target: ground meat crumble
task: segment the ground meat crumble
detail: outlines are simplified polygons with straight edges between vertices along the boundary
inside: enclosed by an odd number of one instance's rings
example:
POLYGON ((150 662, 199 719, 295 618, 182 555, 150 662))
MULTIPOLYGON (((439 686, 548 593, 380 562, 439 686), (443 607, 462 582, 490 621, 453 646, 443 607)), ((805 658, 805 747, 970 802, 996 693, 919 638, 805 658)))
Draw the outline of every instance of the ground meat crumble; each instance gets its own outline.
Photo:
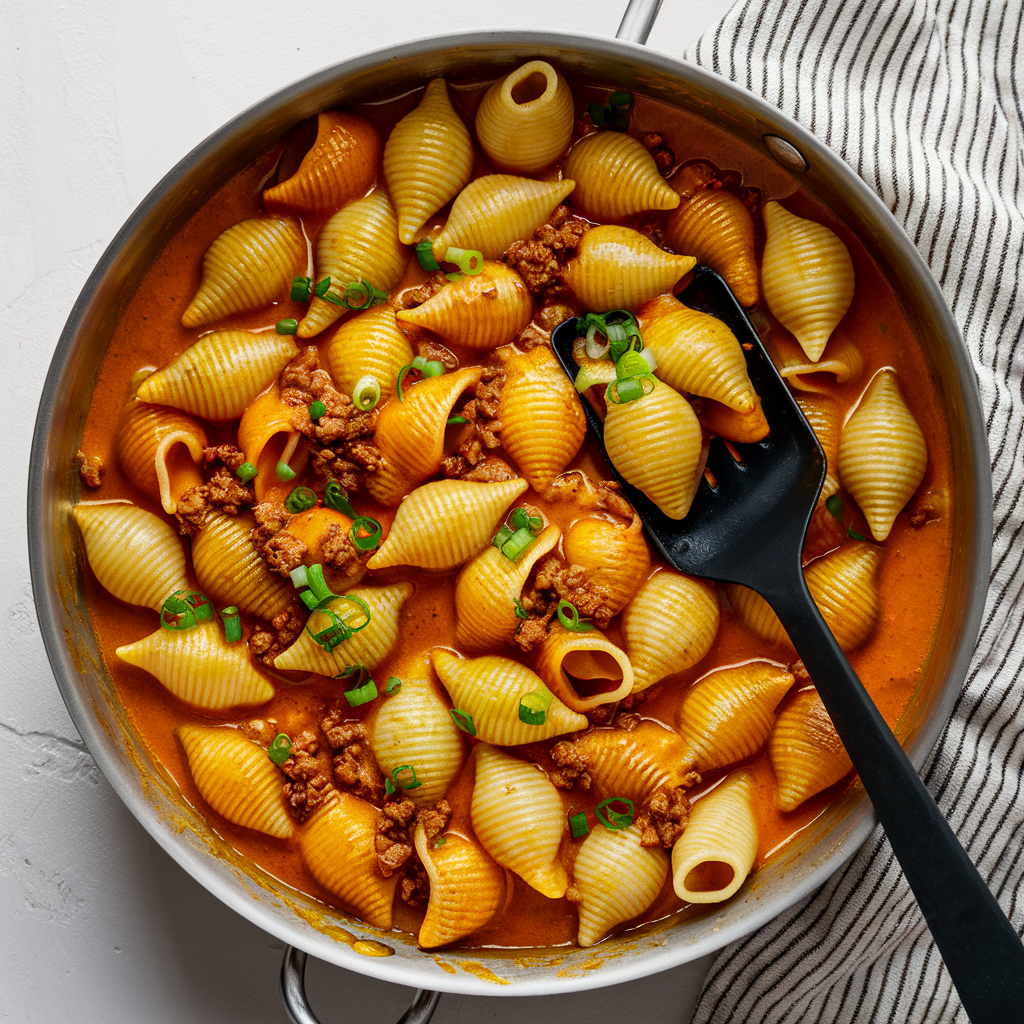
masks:
POLYGON ((424 906, 429 898, 429 882, 424 868, 415 853, 414 834, 417 826, 422 823, 428 843, 446 828, 451 815, 451 807, 447 800, 442 799, 430 809, 424 809, 417 814, 414 802, 406 796, 397 796, 384 804, 376 823, 375 848, 379 871, 385 879, 404 867, 405 873, 400 885, 401 899, 412 907, 424 906))
POLYGON ((504 258, 508 265, 520 275, 529 291, 536 297, 550 297, 571 292, 562 277, 562 269, 574 255, 581 239, 591 225, 582 218, 572 215, 566 205, 558 205, 548 222, 536 230, 529 240, 514 242, 507 251, 504 258))
POLYGON ((604 593, 593 586, 586 578, 586 570, 580 565, 566 565, 558 556, 550 556, 540 563, 535 572, 533 583, 523 590, 521 602, 529 617, 518 627, 515 639, 518 646, 528 653, 546 637, 548 623, 555 614, 560 600, 567 600, 575 606, 581 619, 591 620, 602 630, 607 628, 612 616, 604 593), (542 632, 534 623, 540 623, 543 628, 542 632))
POLYGON ((515 479, 517 475, 503 460, 488 453, 501 446, 500 433, 502 425, 499 416, 500 394, 506 378, 505 370, 499 366, 487 366, 479 381, 469 389, 471 396, 462 408, 453 411, 464 418, 471 432, 460 445, 456 454, 446 457, 442 462, 442 471, 446 477, 487 482, 496 482, 515 479))
POLYGON ((245 455, 236 447, 229 443, 205 448, 203 452, 203 467, 205 483, 189 489, 178 499, 176 513, 183 533, 195 534, 211 512, 219 512, 231 515, 238 515, 243 506, 251 506, 255 500, 254 490, 240 481, 236 474, 237 469, 245 462, 245 455))
POLYGON ((671 788, 662 786, 650 798, 637 816, 636 821, 641 830, 641 845, 645 847, 660 846, 668 850, 684 832, 689 818, 690 804, 681 787, 671 788))
POLYGON ((261 624, 255 626, 249 640, 249 651, 262 663, 272 666, 275 658, 295 641, 303 630, 306 618, 295 609, 290 609, 274 617, 271 621, 269 629, 261 624))
POLYGON ((316 735, 307 730, 292 739, 291 755, 281 764, 282 771, 289 777, 284 786, 284 793, 289 810, 298 822, 304 822, 326 799, 332 790, 330 759, 316 735))
POLYGON ((342 702, 332 701, 325 707, 320 725, 333 751, 331 762, 334 783, 340 789, 353 794, 379 806, 384 800, 384 778, 375 760, 369 744, 366 728, 362 722, 345 720, 347 709, 342 702))
POLYGON ((81 479, 86 486, 95 489, 101 487, 104 470, 102 459, 96 455, 88 456, 80 449, 76 454, 75 459, 81 479))
POLYGON ((549 776, 551 782, 558 788, 568 790, 575 788, 585 791, 591 789, 592 781, 589 772, 589 764, 585 755, 573 741, 561 740, 552 745, 549 756, 557 768, 549 776))

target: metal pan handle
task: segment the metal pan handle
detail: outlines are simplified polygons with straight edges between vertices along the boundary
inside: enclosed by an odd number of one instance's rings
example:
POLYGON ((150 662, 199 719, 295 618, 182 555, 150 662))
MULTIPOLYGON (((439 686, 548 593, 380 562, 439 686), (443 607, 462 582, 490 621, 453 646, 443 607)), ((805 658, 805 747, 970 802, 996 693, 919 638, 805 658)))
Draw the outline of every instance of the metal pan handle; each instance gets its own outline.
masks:
POLYGON ((662 0, 630 0, 616 34, 616 39, 645 44, 661 7, 662 0))

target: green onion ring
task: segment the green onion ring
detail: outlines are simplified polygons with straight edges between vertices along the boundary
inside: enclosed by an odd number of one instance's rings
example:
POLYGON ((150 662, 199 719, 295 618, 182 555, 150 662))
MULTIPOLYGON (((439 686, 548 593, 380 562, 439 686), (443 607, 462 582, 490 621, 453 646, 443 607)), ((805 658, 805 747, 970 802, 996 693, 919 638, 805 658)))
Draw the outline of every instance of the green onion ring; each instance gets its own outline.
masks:
POLYGON ((524 724, 539 726, 545 724, 547 712, 553 701, 553 693, 538 690, 527 693, 521 697, 518 710, 518 717, 524 724))
POLYGON ((634 822, 634 804, 632 800, 622 797, 609 797, 595 807, 595 814, 604 826, 611 831, 619 831, 629 828, 634 822), (620 803, 628 806, 628 812, 617 812, 610 805, 620 803), (606 808, 608 809, 608 817, 603 813, 606 808))
POLYGON ((330 480, 326 486, 324 496, 324 506, 343 513, 350 518, 355 518, 356 514, 340 484, 334 480, 330 480))
POLYGON ((577 839, 582 838, 589 834, 589 826, 587 825, 586 812, 582 811, 569 816, 569 824, 572 838, 577 839))
POLYGON ((562 598, 557 605, 557 616, 560 623, 566 630, 577 632, 587 632, 596 629, 591 623, 581 621, 576 607, 570 602, 562 598))
POLYGON ((379 547, 382 535, 382 526, 375 518, 362 516, 355 519, 352 524, 350 531, 350 537, 354 545, 361 551, 366 551, 379 547), (365 530, 365 535, 360 532, 365 530))
POLYGON ((281 733, 276 736, 270 745, 267 751, 267 755, 272 762, 279 766, 291 755, 292 743, 287 734, 281 733))
POLYGON ((365 412, 372 410, 379 403, 381 395, 381 389, 377 378, 371 375, 365 375, 358 379, 353 390, 352 398, 354 404, 358 410, 365 412))
POLYGON ((458 708, 454 708, 449 711, 450 715, 458 728, 472 737, 478 734, 472 716, 466 712, 458 708))
POLYGON ((293 489, 286 498, 284 504, 288 511, 295 514, 308 510, 316 505, 317 499, 315 492, 309 487, 301 486, 293 489))
POLYGON ((242 637, 241 622, 238 608, 235 606, 230 606, 221 610, 220 614, 224 624, 226 642, 231 643, 240 641, 242 637))
POLYGON ((173 631, 178 631, 190 628, 196 624, 195 612, 183 598, 188 592, 181 589, 165 600, 161 606, 160 615, 161 627, 173 631), (173 620, 169 622, 167 616, 172 616, 173 620))
POLYGON ((286 462, 278 461, 276 468, 276 474, 279 480, 283 482, 287 482, 295 478, 296 472, 286 462))

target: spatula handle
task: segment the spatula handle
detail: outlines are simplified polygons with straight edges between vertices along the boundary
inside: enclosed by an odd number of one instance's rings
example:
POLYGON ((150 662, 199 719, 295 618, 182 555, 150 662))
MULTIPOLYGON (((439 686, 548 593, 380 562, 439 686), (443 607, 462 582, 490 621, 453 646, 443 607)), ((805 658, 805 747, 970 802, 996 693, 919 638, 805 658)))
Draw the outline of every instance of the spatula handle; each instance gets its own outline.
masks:
POLYGON ((834 638, 809 593, 798 565, 793 578, 770 593, 761 591, 779 617, 809 673, 859 775, 918 902, 972 1024, 1003 1024, 1024 1020, 1024 945, 958 840, 834 638))

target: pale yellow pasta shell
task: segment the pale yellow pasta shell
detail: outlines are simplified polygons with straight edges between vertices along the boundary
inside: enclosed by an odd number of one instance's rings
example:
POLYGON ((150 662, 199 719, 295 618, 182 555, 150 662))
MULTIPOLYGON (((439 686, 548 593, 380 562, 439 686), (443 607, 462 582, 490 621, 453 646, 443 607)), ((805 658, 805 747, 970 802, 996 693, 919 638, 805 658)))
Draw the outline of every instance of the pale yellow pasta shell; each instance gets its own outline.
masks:
POLYGON ((395 889, 401 876, 398 872, 385 879, 379 872, 374 844, 378 811, 368 803, 350 794, 341 792, 320 808, 303 827, 299 836, 299 847, 304 862, 316 881, 354 911, 358 917, 372 927, 390 931, 393 921, 393 904, 395 889))
POLYGON ((637 917, 650 907, 660 892, 668 875, 669 858, 661 846, 645 848, 640 845, 640 828, 635 824, 624 830, 610 830, 601 825, 594 828, 580 846, 573 869, 573 884, 580 895, 578 944, 585 948, 594 945, 620 925, 637 917))
POLYGON ((572 710, 584 713, 602 704, 617 702, 632 692, 634 677, 627 655, 596 629, 580 632, 566 630, 557 621, 553 621, 546 639, 536 653, 535 670, 555 694, 572 710))
POLYGON ((766 600, 753 590, 737 584, 725 584, 724 588, 733 609, 740 621, 768 643, 784 643, 791 647, 788 638, 778 618, 766 600))
POLYGON ((691 903, 715 903, 723 901, 735 894, 751 871, 757 853, 758 837, 753 807, 753 780, 747 772, 739 771, 732 774, 710 792, 693 803, 686 830, 673 847, 671 860, 674 890, 679 898, 691 903))
POLYGON ((489 87, 480 103, 475 120, 477 138, 491 162, 500 169, 522 174, 534 173, 548 166, 564 153, 571 139, 574 125, 574 109, 573 98, 567 82, 549 63, 534 59, 489 87))
POLYGON ((587 728, 589 723, 585 716, 573 712, 554 696, 540 677, 524 666, 510 659, 491 655, 473 659, 461 658, 444 649, 436 648, 432 653, 433 667, 456 707, 472 717, 480 741, 503 746, 511 746, 542 740, 587 728), (529 692, 552 696, 543 725, 532 725, 519 720, 520 699, 529 692))
POLYGON ((584 234, 577 249, 577 256, 565 267, 564 278, 587 309, 602 312, 618 309, 636 310, 656 296, 672 291, 679 280, 693 268, 696 262, 692 256, 671 254, 660 248, 646 236, 630 228, 613 225, 603 225, 591 229, 584 234))
POLYGON ((576 520, 565 534, 563 541, 564 555, 570 565, 579 565, 584 568, 589 582, 607 595, 606 602, 612 616, 621 611, 637 591, 650 570, 650 554, 639 516, 635 516, 629 524, 624 524, 610 517, 592 516, 576 520))
POLYGON ((575 187, 572 180, 546 182, 505 174, 493 174, 475 179, 460 192, 454 203, 446 225, 433 244, 434 259, 442 260, 450 246, 479 250, 485 259, 494 260, 503 254, 513 242, 528 238, 548 220, 554 210, 575 187))
POLYGON ((515 632, 521 620, 515 615, 515 601, 519 599, 527 579, 535 564, 555 547, 560 537, 560 529, 552 523, 543 531, 517 562, 512 560, 492 544, 465 565, 457 580, 455 589, 456 637, 460 650, 481 651, 512 644, 515 632))
POLYGON ((430 569, 452 569, 462 564, 488 544, 500 526, 506 509, 527 487, 526 480, 517 479, 510 481, 493 483, 452 480, 429 482, 412 491, 399 506, 386 540, 366 564, 370 570, 405 564, 430 569))
POLYGON ((281 502, 294 485, 280 481, 276 471, 279 462, 283 462, 299 474, 308 461, 308 452, 302 442, 302 435, 295 429, 294 420, 296 409, 282 401, 278 382, 274 381, 270 388, 259 395, 248 405, 240 419, 237 434, 238 446, 245 456, 245 461, 257 468, 257 475, 251 482, 257 502, 275 499, 281 502))
POLYGON ((623 403, 608 402, 604 428, 604 443, 609 459, 624 479, 642 491, 670 518, 681 519, 687 514, 701 477, 703 437, 699 422, 689 403, 667 384, 655 381, 653 390, 634 401, 623 403))
POLYGON ((315 141, 292 176, 263 192, 264 203, 283 205, 292 209, 311 212, 332 212, 367 192, 375 180, 381 149, 379 136, 371 124, 362 117, 339 111, 327 111, 317 114, 317 131, 315 141))
POLYGON ((152 513, 129 503, 80 503, 74 507, 73 516, 82 534, 89 566, 102 586, 120 600, 159 611, 167 597, 179 590, 188 589, 183 548, 178 534, 168 523, 152 513))
POLYGON ((219 814, 232 823, 282 839, 290 838, 295 829, 284 796, 284 775, 270 760, 266 750, 251 741, 235 728, 210 728, 183 724, 176 731, 189 763, 189 768, 200 795, 219 814))
POLYGON ((575 742, 579 752, 585 757, 596 795, 601 798, 619 797, 632 800, 637 809, 661 789, 674 789, 682 784, 689 765, 684 763, 682 741, 676 733, 651 720, 644 720, 633 730, 599 728, 585 734, 575 742))
POLYGON ((281 371, 299 351, 290 337, 271 332, 258 334, 239 330, 225 330, 205 335, 176 357, 166 366, 145 378, 137 392, 139 400, 175 407, 210 420, 227 420, 240 417, 250 403, 281 371))
POLYGON ((774 333, 769 338, 767 344, 774 363, 782 376, 795 390, 807 392, 829 393, 829 385, 820 383, 815 375, 820 373, 834 375, 836 385, 849 383, 859 379, 864 367, 864 357, 854 342, 843 333, 833 334, 819 360, 815 362, 810 361, 797 342, 787 335, 774 333))
POLYGON ((767 239, 762 261, 762 285, 765 299, 772 313, 781 324, 796 337, 810 361, 815 364, 820 358, 831 334, 850 306, 854 291, 854 267, 847 248, 837 236, 825 226, 790 213, 776 201, 770 201, 763 206, 767 239))
POLYGON ((844 486, 860 507, 875 539, 880 542, 888 537, 896 517, 917 490, 924 476, 927 465, 927 449, 923 432, 905 402, 894 372, 882 369, 872 380, 855 410, 844 425, 838 451, 839 472, 844 486))
POLYGON ((696 665, 709 650, 717 634, 720 618, 717 594, 708 584, 670 570, 664 570, 654 574, 643 584, 623 613, 621 626, 627 652, 634 670, 634 693, 663 679, 696 665))
POLYGON ((180 319, 184 327, 191 328, 202 326, 231 314, 260 308, 273 302, 287 298, 293 277, 306 269, 307 261, 307 244, 299 224, 290 218, 257 218, 243 221, 229 228, 217 237, 205 254, 200 288, 180 319))
POLYGON ((222 712, 262 704, 274 697, 274 686, 254 667, 244 642, 227 643, 219 622, 206 622, 189 629, 178 631, 161 628, 135 643, 117 648, 116 653, 120 659, 151 674, 173 695, 188 704, 208 712, 222 712))
POLYGON ((816 690, 812 688, 800 692, 779 714, 769 742, 769 755, 777 782, 775 802, 777 807, 785 812, 793 810, 810 797, 836 783, 850 772, 853 766, 816 690))
POLYGON ((793 684, 793 675, 778 665, 764 661, 754 661, 746 664, 717 670, 705 677, 688 690, 679 712, 679 728, 686 750, 684 760, 701 774, 745 760, 758 752, 767 740, 773 726, 775 709, 793 684))
POLYGON ((533 302, 520 276, 503 264, 487 261, 478 275, 465 275, 458 280, 447 284, 438 292, 421 305, 398 313, 398 320, 433 331, 449 342, 480 350, 490 349, 511 341, 529 323, 534 311, 533 302))
POLYGON ((516 873, 534 889, 553 900, 564 897, 568 882, 567 873, 559 857, 559 851, 566 824, 565 812, 560 794, 539 766, 516 758, 486 743, 475 746, 475 780, 471 808, 473 830, 485 849, 498 863, 516 873))
POLYGON ((450 102, 445 79, 437 78, 429 83, 419 105, 397 123, 385 144, 383 165, 386 182, 398 213, 400 239, 405 244, 412 244, 428 219, 455 196, 471 180, 474 159, 473 147, 468 130, 450 102))
POLYGON ((826 458, 826 475, 819 498, 819 506, 839 490, 838 468, 838 458, 840 431, 840 425, 838 408, 833 400, 825 396, 817 394, 802 394, 796 396, 796 401, 820 443, 826 458))
POLYGON ((399 326, 394 308, 388 304, 363 311, 339 326, 327 345, 325 354, 329 371, 340 391, 351 396, 357 382, 364 376, 373 376, 380 385, 382 402, 395 394, 399 369, 412 363, 414 355, 410 342, 399 326))

